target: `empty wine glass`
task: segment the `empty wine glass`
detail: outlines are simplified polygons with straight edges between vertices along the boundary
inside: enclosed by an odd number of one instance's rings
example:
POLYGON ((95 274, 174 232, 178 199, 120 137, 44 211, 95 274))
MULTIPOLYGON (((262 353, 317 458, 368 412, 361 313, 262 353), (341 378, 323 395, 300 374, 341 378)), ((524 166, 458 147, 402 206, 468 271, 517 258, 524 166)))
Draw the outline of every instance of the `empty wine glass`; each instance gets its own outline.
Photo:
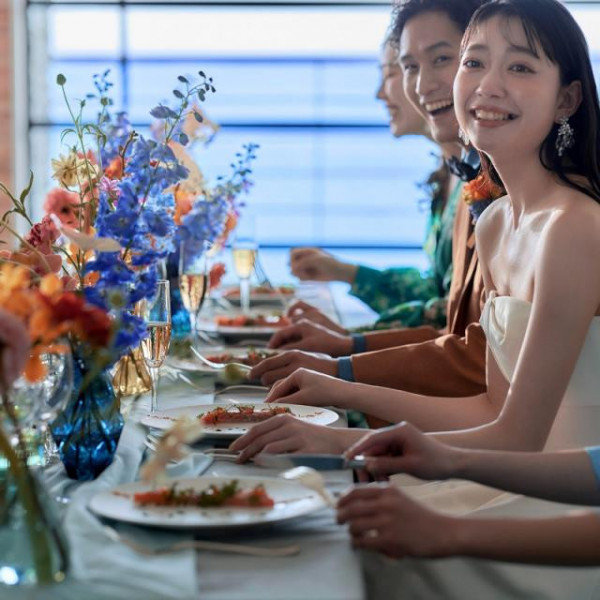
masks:
POLYGON ((208 280, 208 259, 209 243, 202 241, 188 240, 180 243, 179 266, 178 273, 180 290, 182 301, 190 317, 190 323, 193 345, 199 333, 198 322, 199 314, 203 305, 209 287, 208 280))
POLYGON ((146 322, 148 335, 142 342, 142 350, 145 361, 150 371, 152 379, 152 389, 151 412, 155 412, 158 408, 158 393, 159 369, 163 362, 169 349, 171 332, 170 289, 168 280, 159 280, 154 298, 140 301, 139 314, 146 322))
POLYGON ((248 314, 250 307, 250 277, 254 270, 258 246, 254 234, 253 222, 249 217, 245 217, 238 225, 232 244, 232 253, 234 269, 240 281, 240 300, 241 310, 243 314, 248 314))
POLYGON ((39 424, 46 464, 56 461, 59 457, 58 449, 50 432, 49 423, 57 417, 67 406, 72 396, 73 386, 73 360, 70 352, 44 354, 42 359, 47 369, 47 375, 45 379, 48 391, 42 397, 37 406, 36 416, 39 424))
POLYGON ((21 425, 27 429, 37 431, 34 437, 37 450, 36 461, 46 464, 55 460, 58 455, 57 449, 48 429, 48 423, 54 419, 61 411, 65 409, 70 399, 73 385, 73 368, 71 354, 62 344, 60 349, 42 354, 40 360, 46 371, 44 377, 35 382, 29 382, 23 375, 14 383, 12 391, 12 402, 21 425))

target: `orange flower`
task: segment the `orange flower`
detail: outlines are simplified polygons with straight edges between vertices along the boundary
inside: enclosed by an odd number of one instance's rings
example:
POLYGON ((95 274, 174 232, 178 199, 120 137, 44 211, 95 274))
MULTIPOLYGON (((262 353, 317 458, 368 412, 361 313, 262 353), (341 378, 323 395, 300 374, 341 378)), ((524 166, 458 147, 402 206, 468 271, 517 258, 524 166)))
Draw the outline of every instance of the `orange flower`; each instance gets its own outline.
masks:
POLYGON ((222 278, 226 271, 226 266, 220 262, 213 265, 210 271, 209 276, 209 288, 214 289, 218 287, 220 283, 222 278))
POLYGON ((175 207, 174 221, 177 225, 181 225, 181 220, 185 215, 191 211, 193 204, 197 197, 196 195, 184 190, 178 183, 174 189, 175 207))
POLYGON ((121 180, 124 174, 124 162, 121 156, 116 156, 107 166, 104 171, 104 176, 112 180, 116 179, 121 180))
POLYGON ((482 200, 492 200, 497 198, 504 193, 502 189, 490 180, 486 174, 482 173, 472 180, 468 182, 463 186, 462 195, 463 200, 469 205, 482 200))

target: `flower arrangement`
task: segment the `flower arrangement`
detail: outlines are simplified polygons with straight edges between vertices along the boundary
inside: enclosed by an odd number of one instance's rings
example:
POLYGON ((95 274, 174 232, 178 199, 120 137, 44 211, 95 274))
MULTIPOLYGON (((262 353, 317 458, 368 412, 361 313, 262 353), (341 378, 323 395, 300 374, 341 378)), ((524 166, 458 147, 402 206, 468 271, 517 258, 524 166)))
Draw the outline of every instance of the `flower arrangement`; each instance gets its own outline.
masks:
POLYGON ((503 189, 492 181, 486 173, 480 173, 478 176, 464 184, 462 190, 462 199, 469 207, 472 217, 476 221, 485 209, 496 199, 505 193, 503 189))
MULTIPOLYGON (((16 408, 11 401, 12 386, 21 373, 31 382, 45 377, 43 354, 66 350, 67 343, 92 366, 84 378, 79 372, 79 400, 83 388, 93 389, 93 373, 103 371, 138 345, 147 334, 145 322, 132 311, 138 301, 154 296, 158 275, 157 263, 173 252, 179 239, 187 238, 215 240, 224 234, 238 208, 237 195, 249 186, 248 165, 254 146, 248 146, 246 156, 240 156, 232 176, 210 190, 190 161, 182 160, 192 139, 210 139, 217 127, 205 119, 197 105, 216 89, 202 71, 197 84, 180 75, 172 106, 164 102, 152 108, 154 138, 147 138, 133 129, 125 113, 111 114, 110 83, 107 72, 94 78, 95 92, 74 104, 66 94, 66 78, 59 74, 57 79, 73 122, 61 135, 66 148, 52 163, 53 177, 59 186, 49 192, 44 203, 45 217, 35 224, 27 211, 27 199, 33 184, 33 174, 22 193, 14 195, 0 182, 0 190, 9 196, 13 205, 0 219, 0 229, 13 233, 19 248, 0 251, 0 452, 15 483, 25 511, 38 582, 56 581, 58 575, 50 558, 52 542, 43 532, 47 530, 32 475, 26 466, 27 453, 16 408), (91 104, 97 104, 96 115, 91 121, 84 116, 91 104), (28 231, 23 235, 13 219, 21 219, 28 231)), ((117 441, 100 428, 98 438, 113 452, 117 441)), ((93 436, 78 420, 79 435, 93 436)), ((0 516, 4 506, 0 485, 0 516)))

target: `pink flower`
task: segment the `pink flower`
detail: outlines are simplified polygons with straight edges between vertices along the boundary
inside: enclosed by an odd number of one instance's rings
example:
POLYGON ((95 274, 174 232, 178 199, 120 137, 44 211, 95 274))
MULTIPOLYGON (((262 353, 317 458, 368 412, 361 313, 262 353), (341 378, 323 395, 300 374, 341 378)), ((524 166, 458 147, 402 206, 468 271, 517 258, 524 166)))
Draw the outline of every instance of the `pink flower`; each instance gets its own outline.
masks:
POLYGON ((13 314, 3 309, 0 309, 0 388, 8 389, 12 384, 21 374, 29 357, 30 351, 30 342, 27 330, 23 322, 13 314))
POLYGON ((120 190, 118 186, 120 181, 116 179, 110 179, 104 176, 100 179, 99 186, 100 190, 105 192, 109 196, 114 199, 119 197, 120 190))
POLYGON ((43 208, 46 214, 54 214, 59 218, 62 223, 72 227, 79 227, 79 208, 80 200, 77 194, 61 188, 54 188, 47 194, 43 208))
POLYGON ((60 233, 49 215, 46 215, 41 222, 34 225, 26 236, 25 241, 42 253, 45 254, 53 254, 51 246, 58 238, 60 233))

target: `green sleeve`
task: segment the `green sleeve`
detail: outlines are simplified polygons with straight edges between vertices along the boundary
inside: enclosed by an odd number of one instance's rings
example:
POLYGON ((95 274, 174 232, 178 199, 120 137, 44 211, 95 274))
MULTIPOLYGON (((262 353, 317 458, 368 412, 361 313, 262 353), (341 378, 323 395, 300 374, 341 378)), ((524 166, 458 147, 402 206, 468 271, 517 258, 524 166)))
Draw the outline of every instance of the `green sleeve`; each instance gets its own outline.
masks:
POLYGON ((363 266, 359 266, 354 283, 351 288, 351 294, 360 299, 377 312, 381 313, 397 305, 407 302, 420 301, 424 302, 436 295, 436 285, 434 279, 427 275, 423 275, 418 269, 410 267, 392 268, 381 271, 363 266))

